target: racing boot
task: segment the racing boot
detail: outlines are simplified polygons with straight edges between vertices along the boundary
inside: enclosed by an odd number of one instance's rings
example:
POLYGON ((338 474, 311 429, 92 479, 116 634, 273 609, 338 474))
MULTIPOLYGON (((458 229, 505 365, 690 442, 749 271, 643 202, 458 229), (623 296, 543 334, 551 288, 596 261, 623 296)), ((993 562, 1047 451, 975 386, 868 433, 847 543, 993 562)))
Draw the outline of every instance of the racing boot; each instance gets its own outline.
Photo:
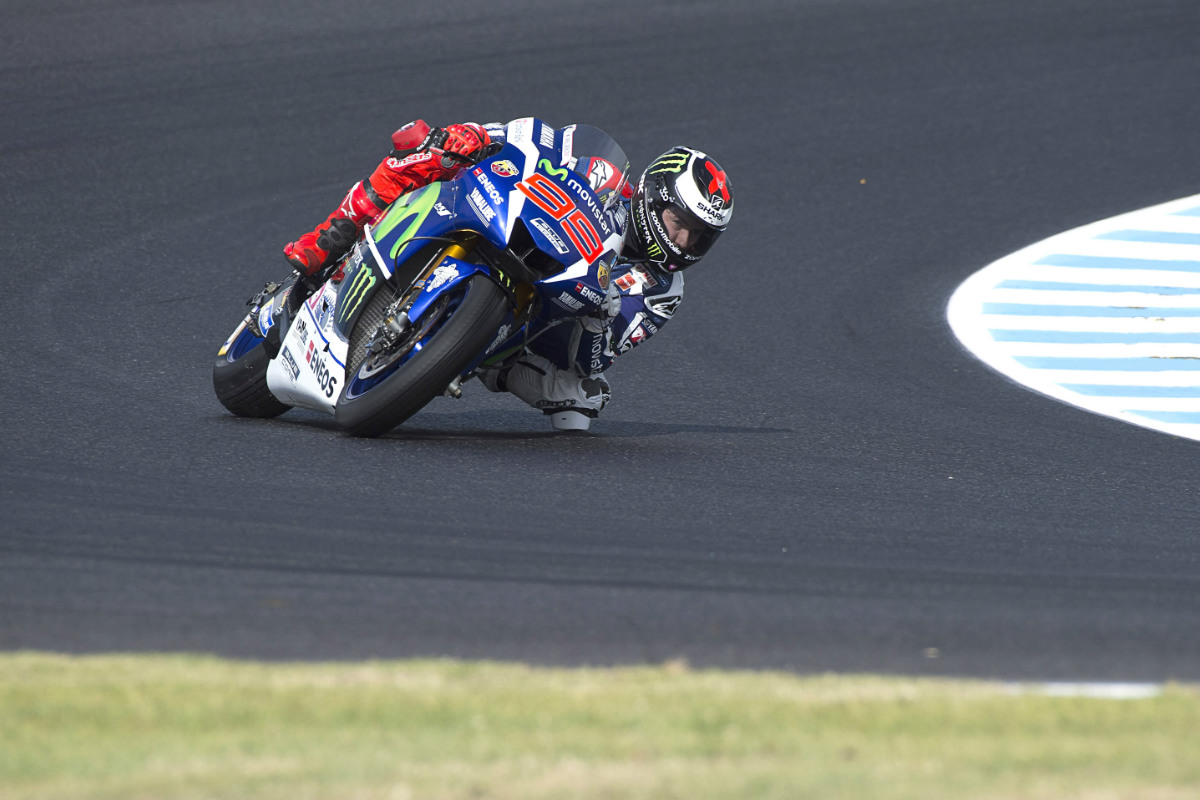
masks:
POLYGON ((284 253, 290 264, 305 277, 312 276, 334 263, 347 253, 363 229, 364 225, 378 218, 387 205, 375 192, 368 181, 360 181, 354 185, 333 213, 317 228, 285 246, 284 253))

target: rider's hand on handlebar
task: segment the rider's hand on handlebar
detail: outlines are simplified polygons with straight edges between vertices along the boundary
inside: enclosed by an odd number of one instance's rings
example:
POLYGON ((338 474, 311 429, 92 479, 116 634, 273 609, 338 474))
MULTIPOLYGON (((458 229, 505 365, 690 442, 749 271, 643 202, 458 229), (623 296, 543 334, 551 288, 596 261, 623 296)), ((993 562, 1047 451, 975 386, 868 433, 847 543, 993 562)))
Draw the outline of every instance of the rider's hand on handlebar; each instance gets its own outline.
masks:
POLYGON ((609 287, 605 297, 598 308, 591 314, 580 319, 584 329, 594 333, 600 333, 611 326, 613 320, 621 311, 622 301, 620 291, 613 282, 609 287))
POLYGON ((490 142, 490 137, 483 127, 475 123, 451 124, 445 128, 435 128, 426 139, 427 147, 431 152, 439 153, 459 159, 466 163, 475 163, 481 152, 490 142))

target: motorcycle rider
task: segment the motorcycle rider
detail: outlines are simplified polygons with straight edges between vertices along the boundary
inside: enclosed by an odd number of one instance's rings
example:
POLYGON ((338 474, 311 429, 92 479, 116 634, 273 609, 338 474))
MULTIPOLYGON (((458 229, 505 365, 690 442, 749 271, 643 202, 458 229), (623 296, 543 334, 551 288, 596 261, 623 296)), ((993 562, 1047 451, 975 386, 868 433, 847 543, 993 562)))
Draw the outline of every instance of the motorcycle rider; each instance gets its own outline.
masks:
MULTIPOLYGON (((531 342, 515 363, 501 370, 485 368, 477 373, 489 391, 508 391, 551 417, 554 429, 585 431, 610 398, 611 388, 603 374, 618 356, 652 336, 673 316, 682 300, 684 269, 700 261, 729 223, 733 208, 732 190, 724 170, 703 152, 676 146, 659 156, 642 174, 635 187, 625 182, 608 203, 608 217, 624 235, 623 245, 611 272, 607 295, 597 313, 551 329, 531 342)), ((454 178, 462 169, 489 155, 489 144, 504 142, 506 127, 500 124, 459 123, 437 129, 418 119, 400 128, 392 136, 393 150, 367 178, 355 184, 324 223, 285 246, 284 255, 302 276, 313 276, 337 262, 349 250, 367 224, 375 222, 398 196, 433 182, 454 178)))

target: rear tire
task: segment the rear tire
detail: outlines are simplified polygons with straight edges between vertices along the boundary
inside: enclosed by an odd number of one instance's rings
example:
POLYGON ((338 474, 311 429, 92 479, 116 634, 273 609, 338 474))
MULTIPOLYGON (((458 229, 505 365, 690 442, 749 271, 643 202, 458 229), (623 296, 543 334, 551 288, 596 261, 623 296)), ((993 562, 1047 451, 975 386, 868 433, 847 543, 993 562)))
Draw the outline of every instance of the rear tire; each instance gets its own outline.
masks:
POLYGON ((362 343, 373 333, 371 320, 382 319, 382 311, 393 299, 388 292, 377 292, 363 312, 351 337, 350 362, 347 366, 347 378, 336 407, 335 418, 339 427, 353 436, 374 437, 386 433, 409 418, 436 397, 479 356, 495 336, 509 309, 509 301, 504 291, 485 275, 477 274, 465 282, 466 293, 458 306, 441 312, 444 318, 434 322, 419 351, 415 351, 389 375, 357 395, 351 394, 356 379, 365 366, 362 343), (380 309, 372 309, 372 304, 380 304, 380 309))
POLYGON ((213 371, 213 386, 218 399, 226 409, 237 416, 255 418, 274 418, 287 411, 292 407, 279 401, 271 394, 267 384, 266 375, 270 359, 265 340, 261 341, 235 360, 223 355, 215 360, 213 371))

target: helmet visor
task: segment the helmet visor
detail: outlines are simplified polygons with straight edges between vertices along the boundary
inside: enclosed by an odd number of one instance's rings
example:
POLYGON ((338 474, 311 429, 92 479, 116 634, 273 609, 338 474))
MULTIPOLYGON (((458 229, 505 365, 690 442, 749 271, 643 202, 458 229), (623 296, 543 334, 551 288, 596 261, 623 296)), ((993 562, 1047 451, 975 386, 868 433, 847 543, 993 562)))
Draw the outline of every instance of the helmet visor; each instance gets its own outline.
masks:
POLYGON ((706 254, 721 232, 702 220, 682 205, 661 203, 655 211, 667 239, 688 261, 698 260, 706 254))

